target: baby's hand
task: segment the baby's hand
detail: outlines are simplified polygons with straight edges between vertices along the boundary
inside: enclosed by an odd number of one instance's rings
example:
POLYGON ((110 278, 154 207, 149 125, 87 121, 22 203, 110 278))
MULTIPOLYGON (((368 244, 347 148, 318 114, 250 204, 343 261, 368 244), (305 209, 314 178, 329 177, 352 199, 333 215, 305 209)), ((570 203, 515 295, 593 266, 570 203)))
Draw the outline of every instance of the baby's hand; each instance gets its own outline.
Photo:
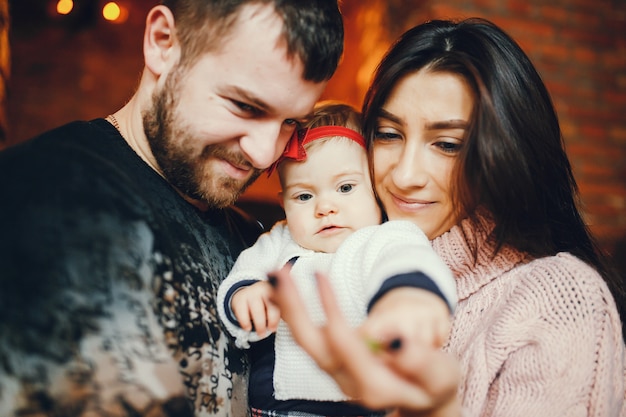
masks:
POLYGON ((278 307, 268 299, 272 289, 268 282, 264 281, 260 281, 245 287, 237 291, 233 296, 231 302, 231 308, 242 329, 249 331, 254 330, 260 337, 264 337, 267 332, 275 332, 277 328, 280 318, 280 311, 278 307))
MULTIPOLYGON (((440 297, 429 291, 411 287, 402 287, 391 290, 378 300, 370 311, 367 319, 361 327, 362 332, 368 340, 386 344, 392 341, 396 344, 409 343, 415 343, 439 348, 446 342, 451 326, 451 316, 446 302, 440 297)), ((393 346, 397 348, 401 346, 393 346)))

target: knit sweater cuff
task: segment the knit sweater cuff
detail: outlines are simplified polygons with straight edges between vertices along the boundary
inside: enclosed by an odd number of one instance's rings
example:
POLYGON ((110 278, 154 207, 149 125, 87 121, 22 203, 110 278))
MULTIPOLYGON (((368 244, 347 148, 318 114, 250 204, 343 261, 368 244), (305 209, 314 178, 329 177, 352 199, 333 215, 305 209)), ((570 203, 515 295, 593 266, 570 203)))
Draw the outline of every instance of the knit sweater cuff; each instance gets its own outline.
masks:
POLYGON ((376 302, 391 290, 402 287, 409 287, 423 289, 428 291, 441 298, 447 305, 451 313, 453 308, 449 301, 442 292, 433 280, 424 273, 415 271, 416 272, 412 272, 395 275, 385 280, 378 291, 374 295, 368 304, 367 308, 368 314, 376 302))
POLYGON ((224 310, 226 317, 230 322, 238 327, 242 327, 241 326, 232 310, 231 302, 233 297, 235 293, 244 287, 249 286, 260 281, 251 279, 249 280, 245 280, 238 282, 228 289, 224 299, 224 310))

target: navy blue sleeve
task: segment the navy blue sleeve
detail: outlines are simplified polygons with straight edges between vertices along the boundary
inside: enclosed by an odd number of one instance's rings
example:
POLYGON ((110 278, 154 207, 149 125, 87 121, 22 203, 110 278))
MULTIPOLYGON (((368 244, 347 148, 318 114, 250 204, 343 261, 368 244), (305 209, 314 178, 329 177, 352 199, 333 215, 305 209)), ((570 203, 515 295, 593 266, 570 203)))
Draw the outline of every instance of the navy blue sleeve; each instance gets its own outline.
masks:
POLYGON ((428 276, 422 272, 415 271, 415 272, 406 273, 395 275, 385 280, 378 291, 374 295, 370 301, 367 308, 368 314, 376 302, 392 289, 403 287, 410 287, 423 289, 429 291, 443 299, 446 303, 451 312, 451 305, 434 281, 428 276))
POLYGON ((238 326, 241 327, 233 312, 231 308, 231 300, 233 296, 237 291, 243 287, 251 285, 260 281, 256 280, 244 280, 239 282, 234 285, 228 290, 224 299, 224 309, 227 317, 229 321, 238 326))

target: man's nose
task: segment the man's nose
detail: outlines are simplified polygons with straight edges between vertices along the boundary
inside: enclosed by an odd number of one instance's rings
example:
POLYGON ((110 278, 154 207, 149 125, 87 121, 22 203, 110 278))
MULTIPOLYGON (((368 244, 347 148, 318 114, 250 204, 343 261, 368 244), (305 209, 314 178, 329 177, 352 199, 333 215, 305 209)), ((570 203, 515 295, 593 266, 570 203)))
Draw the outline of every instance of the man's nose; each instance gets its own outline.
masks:
POLYGON ((282 123, 266 123, 257 125, 254 129, 240 139, 240 146, 242 151, 253 166, 258 169, 266 169, 281 155, 290 136, 290 132, 283 131, 282 127, 282 123))

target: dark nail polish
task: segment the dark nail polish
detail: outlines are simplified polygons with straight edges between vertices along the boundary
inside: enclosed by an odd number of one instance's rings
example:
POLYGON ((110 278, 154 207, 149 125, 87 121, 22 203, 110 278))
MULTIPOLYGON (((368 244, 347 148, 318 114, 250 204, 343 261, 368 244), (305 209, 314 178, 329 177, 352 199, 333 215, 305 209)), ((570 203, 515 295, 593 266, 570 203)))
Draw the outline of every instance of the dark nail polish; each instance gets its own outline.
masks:
POLYGON ((268 274, 268 282, 273 288, 277 288, 278 284, 278 282, 277 277, 273 274, 268 274))
POLYGON ((401 349, 402 345, 402 341, 400 338, 396 338, 392 340, 391 340, 388 345, 388 349, 391 351, 397 351, 401 349))

